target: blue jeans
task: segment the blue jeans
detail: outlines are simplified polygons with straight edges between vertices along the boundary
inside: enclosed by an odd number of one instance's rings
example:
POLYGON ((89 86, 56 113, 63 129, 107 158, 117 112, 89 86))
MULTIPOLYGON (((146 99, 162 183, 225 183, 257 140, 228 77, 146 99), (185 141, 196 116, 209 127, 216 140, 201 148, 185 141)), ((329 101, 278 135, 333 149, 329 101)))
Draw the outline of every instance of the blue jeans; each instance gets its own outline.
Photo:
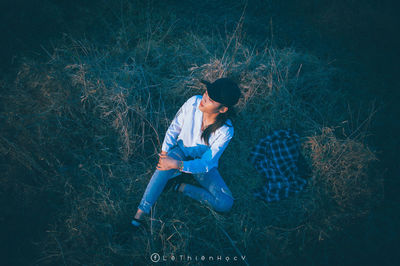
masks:
MULTIPOLYGON (((231 192, 220 175, 218 169, 215 167, 208 172, 196 174, 192 173, 194 177, 201 186, 202 187, 195 186, 190 184, 186 184, 183 191, 183 194, 211 207, 216 211, 223 212, 228 212, 232 207, 234 199, 231 192)), ((138 208, 142 210, 144 213, 149 214, 152 207, 160 195, 169 179, 176 177, 181 173, 178 169, 162 170, 156 169, 147 186, 138 208)), ((191 157, 187 157, 178 145, 175 145, 166 155, 178 160, 187 160, 194 159, 191 157)))

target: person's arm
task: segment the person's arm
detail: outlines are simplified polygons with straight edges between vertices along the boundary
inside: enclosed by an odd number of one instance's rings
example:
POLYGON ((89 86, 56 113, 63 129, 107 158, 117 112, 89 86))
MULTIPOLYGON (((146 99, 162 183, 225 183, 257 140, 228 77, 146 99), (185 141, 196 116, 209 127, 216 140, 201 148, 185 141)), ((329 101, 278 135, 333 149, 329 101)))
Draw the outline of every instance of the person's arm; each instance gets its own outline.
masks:
POLYGON ((167 153, 170 149, 171 148, 177 144, 177 138, 183 126, 184 121, 184 117, 186 113, 186 109, 189 104, 191 103, 194 98, 194 96, 193 96, 187 100, 181 107, 176 114, 168 129, 167 130, 162 146, 162 152, 163 152, 167 153))
POLYGON ((224 151, 228 145, 233 136, 233 130, 232 133, 225 135, 220 135, 209 148, 202 156, 202 157, 197 159, 185 161, 178 161, 178 167, 177 167, 181 172, 192 173, 194 174, 207 172, 213 168, 218 166, 218 161, 224 151))

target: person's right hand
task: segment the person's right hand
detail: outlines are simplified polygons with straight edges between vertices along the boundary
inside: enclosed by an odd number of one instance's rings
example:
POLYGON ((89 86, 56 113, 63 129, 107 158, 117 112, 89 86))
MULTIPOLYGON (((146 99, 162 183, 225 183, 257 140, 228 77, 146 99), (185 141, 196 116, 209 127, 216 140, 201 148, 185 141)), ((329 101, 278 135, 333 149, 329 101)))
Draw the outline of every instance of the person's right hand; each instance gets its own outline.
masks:
MULTIPOLYGON (((167 152, 162 150, 160 154, 162 155, 166 155, 167 153, 167 152)), ((161 161, 161 157, 160 156, 158 163, 159 165, 161 161)))

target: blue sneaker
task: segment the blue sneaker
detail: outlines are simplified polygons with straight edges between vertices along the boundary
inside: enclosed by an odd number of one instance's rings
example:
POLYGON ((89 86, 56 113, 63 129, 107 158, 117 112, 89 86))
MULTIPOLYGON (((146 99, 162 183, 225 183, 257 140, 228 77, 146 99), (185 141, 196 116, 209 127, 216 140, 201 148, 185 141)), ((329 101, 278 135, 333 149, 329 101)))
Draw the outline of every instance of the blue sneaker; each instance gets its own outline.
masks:
POLYGON ((136 227, 140 227, 143 226, 143 220, 138 220, 140 219, 133 218, 131 222, 132 225, 136 227))
POLYGON ((143 217, 140 219, 133 218, 131 221, 132 228, 136 231, 140 229, 146 231, 148 230, 149 226, 146 216, 144 219, 143 217))

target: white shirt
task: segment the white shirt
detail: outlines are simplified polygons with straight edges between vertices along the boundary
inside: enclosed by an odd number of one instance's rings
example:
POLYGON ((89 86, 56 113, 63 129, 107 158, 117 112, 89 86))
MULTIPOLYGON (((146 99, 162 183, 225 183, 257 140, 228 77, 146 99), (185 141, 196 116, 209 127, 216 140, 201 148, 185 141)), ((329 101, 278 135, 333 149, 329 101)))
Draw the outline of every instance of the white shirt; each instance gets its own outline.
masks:
POLYGON ((191 173, 202 173, 207 172, 214 167, 218 167, 218 161, 223 152, 234 135, 234 129, 230 119, 227 119, 226 123, 215 131, 210 134, 209 142, 210 146, 207 146, 201 137, 202 132, 201 128, 203 117, 203 113, 199 108, 200 101, 202 100, 203 95, 194 95, 185 102, 178 111, 170 125, 166 133, 162 146, 162 150, 167 152, 176 145, 179 145, 185 155, 195 159, 191 160, 183 161, 183 167, 182 172, 191 173))

